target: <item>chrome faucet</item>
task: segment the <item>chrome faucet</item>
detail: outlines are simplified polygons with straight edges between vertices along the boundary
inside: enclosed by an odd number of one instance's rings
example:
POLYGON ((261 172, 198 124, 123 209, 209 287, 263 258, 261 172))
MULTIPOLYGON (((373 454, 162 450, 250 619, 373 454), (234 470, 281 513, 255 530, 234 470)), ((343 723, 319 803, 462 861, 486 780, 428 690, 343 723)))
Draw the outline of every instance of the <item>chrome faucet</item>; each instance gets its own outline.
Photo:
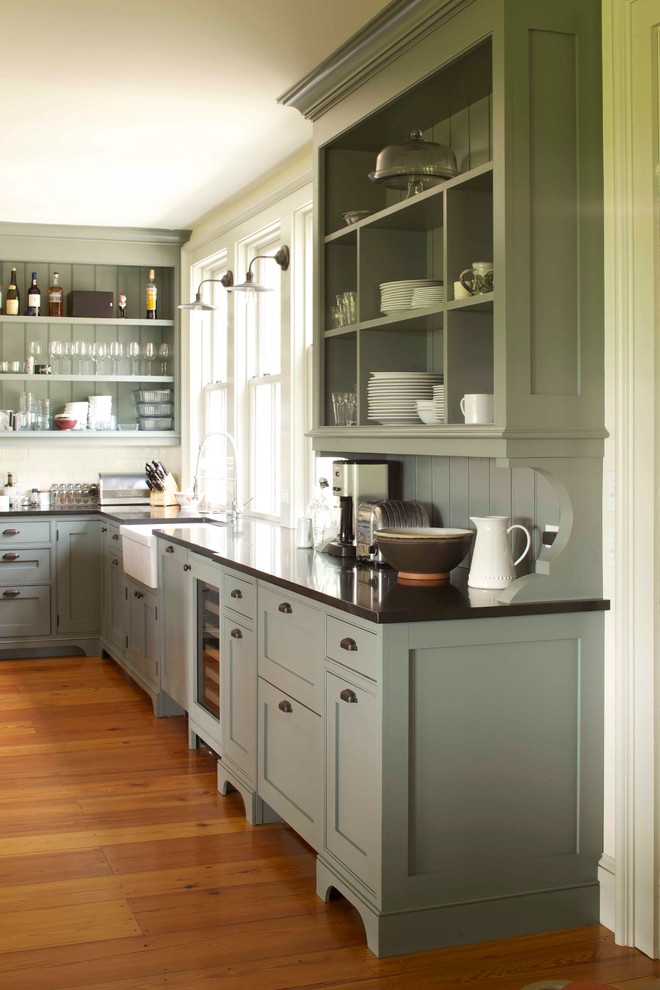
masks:
POLYGON ((249 499, 240 507, 237 498, 237 467, 236 446, 232 435, 224 431, 208 431, 202 438, 199 444, 197 453, 193 483, 193 499, 197 500, 199 492, 198 475, 199 465, 201 457, 206 441, 213 436, 223 437, 227 439, 232 449, 234 464, 231 510, 231 519, 235 528, 237 525, 242 511, 251 499, 249 499))

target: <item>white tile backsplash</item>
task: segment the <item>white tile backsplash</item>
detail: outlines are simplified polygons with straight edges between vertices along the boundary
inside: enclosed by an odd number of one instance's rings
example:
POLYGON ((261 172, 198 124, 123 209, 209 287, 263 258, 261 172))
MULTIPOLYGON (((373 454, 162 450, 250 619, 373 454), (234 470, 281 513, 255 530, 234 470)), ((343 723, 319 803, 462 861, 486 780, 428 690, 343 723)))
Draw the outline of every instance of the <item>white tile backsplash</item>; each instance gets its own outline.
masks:
POLYGON ((153 459, 162 461, 178 482, 180 478, 181 460, 181 448, 169 446, 119 446, 84 444, 76 440, 68 448, 64 439, 51 444, 23 445, 14 442, 3 446, 0 440, 0 487, 4 484, 8 472, 12 473, 22 489, 47 488, 54 483, 96 483, 100 472, 143 473, 145 462, 153 459))

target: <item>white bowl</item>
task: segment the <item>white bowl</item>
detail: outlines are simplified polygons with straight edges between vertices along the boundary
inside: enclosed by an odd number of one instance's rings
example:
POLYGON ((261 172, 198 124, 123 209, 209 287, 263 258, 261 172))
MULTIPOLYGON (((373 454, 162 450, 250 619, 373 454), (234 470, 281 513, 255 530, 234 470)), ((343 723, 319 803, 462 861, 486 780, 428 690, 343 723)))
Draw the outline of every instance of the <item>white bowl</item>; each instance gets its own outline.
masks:
POLYGON ((442 421, 437 416, 433 409, 417 408, 417 414, 421 421, 428 425, 437 424, 442 421))
POLYGON ((195 498, 191 492, 174 492, 174 497, 182 512, 196 512, 199 510, 200 498, 195 498))

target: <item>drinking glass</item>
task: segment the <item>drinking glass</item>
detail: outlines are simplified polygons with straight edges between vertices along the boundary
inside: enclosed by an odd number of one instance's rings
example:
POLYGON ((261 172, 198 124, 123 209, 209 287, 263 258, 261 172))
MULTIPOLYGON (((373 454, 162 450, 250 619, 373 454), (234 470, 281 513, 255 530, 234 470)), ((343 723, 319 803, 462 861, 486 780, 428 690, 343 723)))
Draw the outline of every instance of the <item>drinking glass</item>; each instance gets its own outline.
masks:
POLYGON ((86 373, 88 368, 89 361, 91 360, 91 344, 86 341, 79 341, 77 344, 77 351, 79 363, 79 373, 86 373))
POLYGON ((109 353, 112 363, 112 372, 114 375, 118 375, 120 362, 123 357, 124 351, 123 343, 116 341, 112 341, 109 346, 109 353))
POLYGON ((69 373, 72 374, 74 373, 73 363, 74 353, 74 347, 73 342, 69 341, 65 341, 63 344, 63 360, 69 362, 69 373))
POLYGON ((167 343, 162 343, 159 347, 158 352, 158 356, 161 362, 160 366, 161 374, 167 374, 167 364, 168 360, 171 355, 171 349, 167 343))
POLYGON ((107 355, 107 345, 102 342, 93 342, 92 347, 91 356, 95 366, 95 373, 100 374, 100 369, 107 355))
POLYGON ((142 350, 142 355, 147 367, 146 373, 148 377, 152 374, 151 367, 156 355, 156 350, 154 342, 148 342, 143 345, 142 350))
POLYGON ((38 341, 31 341, 29 344, 29 356, 34 359, 35 363, 37 362, 40 357, 42 353, 42 344, 38 341))
POLYGON ((138 341, 133 341, 128 343, 127 354, 131 361, 131 375, 140 375, 140 360, 141 349, 138 341))
POLYGON ((63 352, 62 342, 59 340, 51 340, 48 347, 49 359, 51 364, 52 372, 56 374, 59 373, 60 367, 60 362, 63 352))

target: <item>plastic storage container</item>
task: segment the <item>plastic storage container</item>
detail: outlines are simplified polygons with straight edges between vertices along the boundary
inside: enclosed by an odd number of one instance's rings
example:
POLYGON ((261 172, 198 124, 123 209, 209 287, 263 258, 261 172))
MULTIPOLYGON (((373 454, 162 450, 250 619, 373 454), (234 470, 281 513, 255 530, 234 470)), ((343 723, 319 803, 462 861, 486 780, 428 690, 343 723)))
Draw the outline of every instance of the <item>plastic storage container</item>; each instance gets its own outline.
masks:
POLYGON ((173 403, 167 402, 137 402, 137 412, 140 417, 172 417, 174 412, 173 403))
POLYGON ((173 417, 146 417, 140 416, 138 420, 139 424, 139 429, 143 431, 167 431, 173 429, 174 420, 173 417))
POLYGON ((150 403, 171 402, 173 393, 171 389, 137 389, 133 393, 136 403, 141 403, 145 402, 150 403))

